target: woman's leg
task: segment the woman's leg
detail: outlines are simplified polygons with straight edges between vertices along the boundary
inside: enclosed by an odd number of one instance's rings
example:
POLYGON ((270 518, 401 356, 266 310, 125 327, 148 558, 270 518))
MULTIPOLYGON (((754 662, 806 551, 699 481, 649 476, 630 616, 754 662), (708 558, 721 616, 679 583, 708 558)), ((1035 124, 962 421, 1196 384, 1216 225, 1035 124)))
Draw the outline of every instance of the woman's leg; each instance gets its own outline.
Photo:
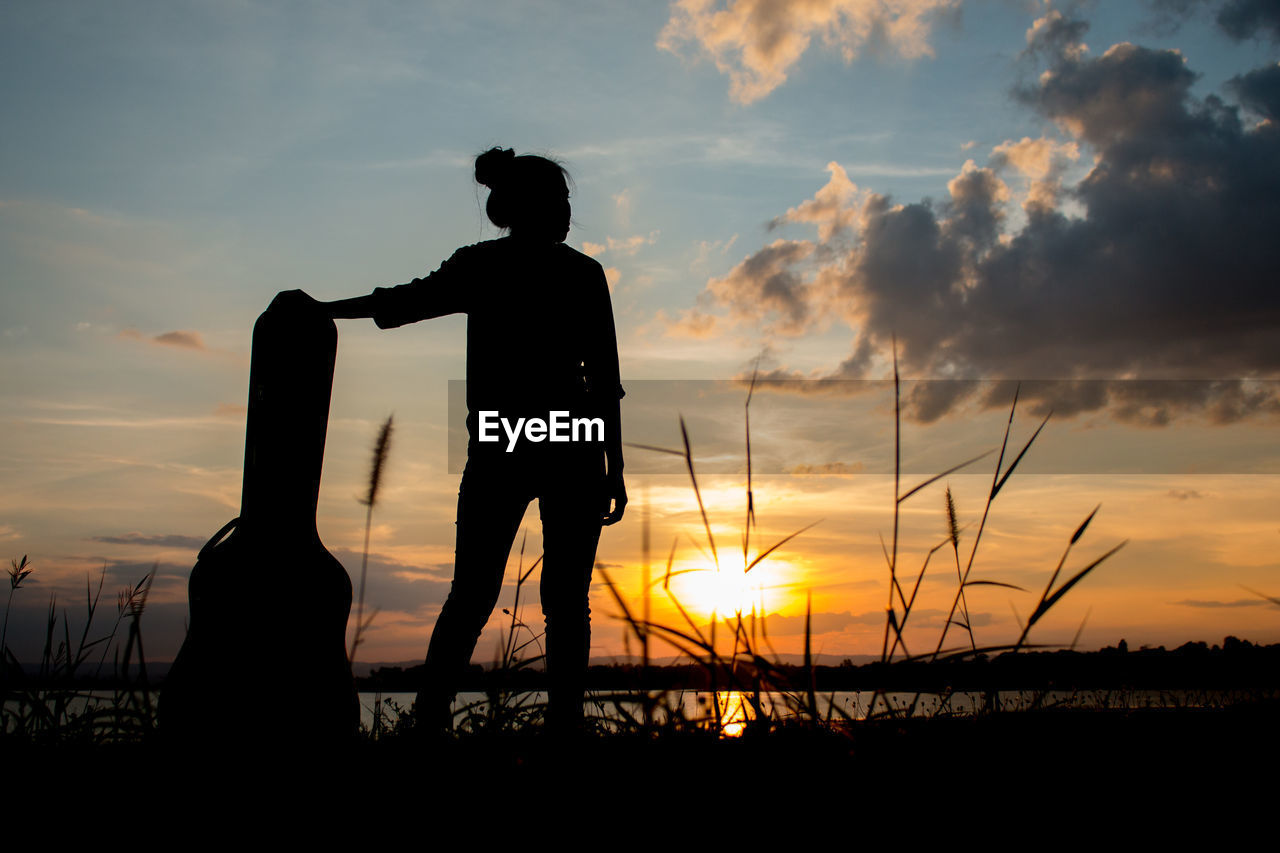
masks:
POLYGON ((543 559, 540 592, 546 627, 546 658, 549 686, 548 723, 550 728, 564 731, 578 728, 582 720, 586 668, 589 660, 590 634, 589 587, 601 529, 601 514, 599 505, 600 479, 594 472, 584 477, 570 476, 567 471, 558 485, 540 496, 539 504, 543 530, 543 559))
POLYGON ((430 728, 449 728, 452 723, 451 705, 481 633, 493 610, 500 593, 507 559, 519 526, 532 495, 525 489, 524 478, 468 462, 461 481, 458 504, 454 576, 450 592, 434 627, 426 657, 424 679, 416 704, 419 722, 430 728))

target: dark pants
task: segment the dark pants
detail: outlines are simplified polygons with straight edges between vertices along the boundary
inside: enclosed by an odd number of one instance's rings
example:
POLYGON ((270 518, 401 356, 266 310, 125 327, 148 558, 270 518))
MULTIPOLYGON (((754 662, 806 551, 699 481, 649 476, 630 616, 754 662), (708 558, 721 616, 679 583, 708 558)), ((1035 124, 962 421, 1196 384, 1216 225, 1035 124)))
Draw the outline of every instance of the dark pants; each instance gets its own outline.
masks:
POLYGON ((581 721, 584 683, 590 645, 589 588, 601 527, 602 508, 603 455, 597 448, 594 453, 573 449, 553 457, 528 461, 499 457, 469 458, 459 489, 454 576, 450 592, 434 628, 427 653, 425 681, 416 701, 420 720, 429 727, 448 726, 452 718, 449 709, 481 633, 499 598, 508 557, 529 501, 538 498, 543 535, 540 595, 546 626, 544 644, 549 685, 548 723, 557 728, 573 728, 581 721))

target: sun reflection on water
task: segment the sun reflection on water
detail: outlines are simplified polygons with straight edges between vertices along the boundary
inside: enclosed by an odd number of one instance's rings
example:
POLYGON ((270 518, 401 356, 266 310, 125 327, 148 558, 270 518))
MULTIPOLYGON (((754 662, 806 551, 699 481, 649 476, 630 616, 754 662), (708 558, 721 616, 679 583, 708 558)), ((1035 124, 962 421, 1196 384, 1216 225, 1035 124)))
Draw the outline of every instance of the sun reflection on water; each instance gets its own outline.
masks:
POLYGON ((698 693, 698 703, 709 727, 715 728, 717 717, 716 710, 718 707, 719 730, 722 736, 732 738, 742 736, 750 722, 757 717, 747 693, 739 691, 718 691, 713 693, 698 693))

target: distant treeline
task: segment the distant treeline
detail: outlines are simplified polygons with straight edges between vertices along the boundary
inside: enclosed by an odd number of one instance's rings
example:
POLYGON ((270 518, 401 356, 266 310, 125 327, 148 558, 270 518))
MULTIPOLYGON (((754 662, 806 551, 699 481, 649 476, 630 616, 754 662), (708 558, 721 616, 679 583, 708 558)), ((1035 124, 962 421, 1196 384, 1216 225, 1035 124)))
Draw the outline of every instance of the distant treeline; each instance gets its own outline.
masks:
MULTIPOLYGON (((856 665, 847 659, 842 665, 815 665, 811 672, 801 665, 761 663, 739 658, 730 670, 727 660, 712 668, 705 663, 692 662, 644 668, 637 664, 591 665, 588 674, 588 689, 708 690, 741 688, 753 684, 758 673, 767 689, 806 689, 811 678, 815 690, 883 690, 906 691, 1051 689, 1280 689, 1280 644, 1263 646, 1228 636, 1220 646, 1192 641, 1171 650, 1160 647, 1129 650, 1126 641, 1094 652, 1025 650, 950 661, 905 661, 856 665)), ((510 672, 490 671, 473 665, 461 689, 478 692, 494 688, 539 690, 547 685, 544 671, 526 668, 510 672)), ((422 667, 383 667, 356 681, 361 691, 415 692, 420 684, 422 667)))
MULTIPOLYGON (((1219 645, 1191 641, 1174 649, 1159 647, 1130 650, 1123 639, 1116 646, 1090 652, 1026 649, 994 655, 981 654, 961 660, 931 662, 927 660, 856 664, 847 659, 840 665, 818 664, 812 667, 812 682, 815 690, 883 690, 904 691, 1052 689, 1280 689, 1280 644, 1261 645, 1229 636, 1219 645)), ((803 690, 809 686, 810 671, 797 664, 753 661, 739 658, 731 670, 724 659, 712 669, 704 662, 690 661, 645 667, 633 662, 590 666, 587 686, 593 690, 627 689, 676 690, 740 689, 754 684, 757 672, 766 689, 803 690)), ((162 687, 168 664, 152 662, 144 673, 132 666, 128 679, 80 677, 71 680, 43 677, 37 667, 6 667, 0 677, 7 689, 38 687, 151 688, 162 687)), ((547 684, 544 670, 529 667, 503 672, 472 665, 460 689, 465 691, 543 689, 547 684)), ((423 667, 382 666, 355 680, 360 691, 417 692, 423 667)), ((288 664, 252 661, 245 666, 267 666, 283 672, 288 664)))

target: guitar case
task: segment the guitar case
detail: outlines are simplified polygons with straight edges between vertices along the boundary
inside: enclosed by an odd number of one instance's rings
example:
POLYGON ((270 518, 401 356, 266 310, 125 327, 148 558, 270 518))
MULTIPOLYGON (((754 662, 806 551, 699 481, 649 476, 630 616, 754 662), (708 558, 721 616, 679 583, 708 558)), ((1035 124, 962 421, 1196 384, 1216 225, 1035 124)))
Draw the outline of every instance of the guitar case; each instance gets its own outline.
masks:
POLYGON ((189 578, 189 631, 162 688, 158 709, 160 731, 164 739, 196 745, 323 746, 353 739, 359 728, 359 703, 345 646, 353 586, 345 569, 322 544, 316 528, 316 514, 336 353, 337 325, 304 293, 292 291, 278 295, 256 322, 253 333, 241 511, 203 546, 189 578))

